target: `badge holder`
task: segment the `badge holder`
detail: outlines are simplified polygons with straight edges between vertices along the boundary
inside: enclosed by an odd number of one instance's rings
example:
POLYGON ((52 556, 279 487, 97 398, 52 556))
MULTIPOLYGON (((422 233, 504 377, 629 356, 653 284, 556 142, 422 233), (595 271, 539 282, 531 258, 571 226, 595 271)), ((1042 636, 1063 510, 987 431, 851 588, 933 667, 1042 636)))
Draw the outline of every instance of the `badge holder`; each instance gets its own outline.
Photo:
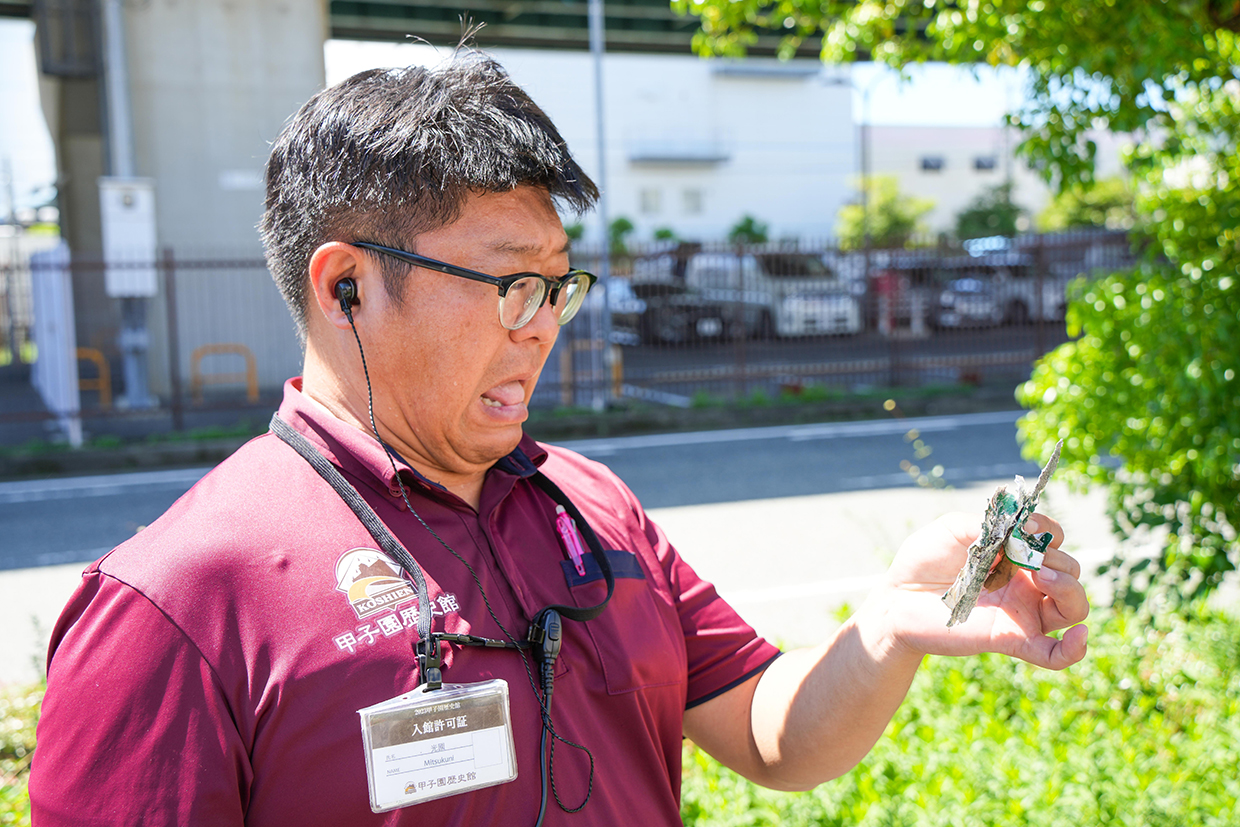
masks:
POLYGON ((359 710, 365 753, 371 810, 378 813, 513 781, 517 773, 507 682, 499 679, 473 684, 443 684, 438 690, 428 691, 424 685, 396 698, 359 710))

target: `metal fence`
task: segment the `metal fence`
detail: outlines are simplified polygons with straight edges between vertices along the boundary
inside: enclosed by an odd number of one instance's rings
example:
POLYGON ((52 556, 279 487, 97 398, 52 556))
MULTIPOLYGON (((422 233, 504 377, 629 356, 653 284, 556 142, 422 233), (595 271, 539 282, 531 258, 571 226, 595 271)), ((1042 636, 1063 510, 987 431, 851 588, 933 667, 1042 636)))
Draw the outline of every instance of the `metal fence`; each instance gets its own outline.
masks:
MULTIPOLYGON (((1038 357, 1067 340, 1065 313, 1067 288, 1079 276, 1122 269, 1135 261, 1133 246, 1124 233, 1090 232, 976 240, 959 247, 944 243, 918 249, 845 251, 833 246, 798 242, 738 246, 670 242, 620 251, 611 260, 610 331, 602 334, 597 313, 592 328, 571 331, 578 336, 611 337, 617 395, 683 406, 715 400, 841 393, 888 386, 1020 381, 1038 357)), ((575 266, 600 266, 599 250, 576 252, 575 266)))
MULTIPOLYGON (((594 407, 629 399, 678 406, 761 397, 829 395, 874 387, 1019 381, 1039 356, 1067 339, 1064 316, 1066 286, 1079 275, 1128 267, 1135 256, 1123 233, 1090 233, 983 240, 960 247, 857 251, 801 242, 755 245, 662 242, 612 251, 607 299, 596 289, 583 312, 561 333, 532 403, 536 407, 594 407)), ((97 257, 0 261, 0 394, 0 442, 14 442, 15 424, 65 419, 28 383, 40 384, 38 363, 65 349, 64 342, 37 341, 38 317, 51 312, 46 284, 56 270, 64 280, 73 312, 71 369, 77 409, 67 413, 94 423, 93 431, 115 430, 118 422, 142 420, 148 430, 186 427, 264 414, 278 403, 282 381, 300 371, 301 354, 287 310, 260 256, 183 257, 168 249, 154 263, 158 291, 140 306, 146 346, 142 369, 150 395, 133 400, 133 306, 105 290, 106 269, 97 257)), ((574 266, 601 272, 601 250, 578 246, 572 255, 574 266)))

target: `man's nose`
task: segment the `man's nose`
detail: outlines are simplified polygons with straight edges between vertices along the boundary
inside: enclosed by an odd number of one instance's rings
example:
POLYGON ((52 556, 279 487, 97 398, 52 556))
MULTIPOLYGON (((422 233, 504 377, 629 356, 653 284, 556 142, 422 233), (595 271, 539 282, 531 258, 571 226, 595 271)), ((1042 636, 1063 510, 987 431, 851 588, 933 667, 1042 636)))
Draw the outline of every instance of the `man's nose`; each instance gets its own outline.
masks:
POLYGON ((511 332, 514 340, 521 340, 534 338, 547 343, 554 342, 559 332, 558 313, 547 298, 527 324, 518 329, 511 332))

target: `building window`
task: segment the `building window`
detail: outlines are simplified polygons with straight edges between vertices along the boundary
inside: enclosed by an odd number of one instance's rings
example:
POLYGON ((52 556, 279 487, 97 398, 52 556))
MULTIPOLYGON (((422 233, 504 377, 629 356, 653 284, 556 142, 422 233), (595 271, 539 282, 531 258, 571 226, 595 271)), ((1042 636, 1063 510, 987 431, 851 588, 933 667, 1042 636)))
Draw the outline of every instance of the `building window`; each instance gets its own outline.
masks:
POLYGON ((997 167, 997 158, 993 155, 985 155, 983 156, 975 156, 973 164, 975 171, 984 172, 994 171, 997 167))
POLYGON ((642 213, 650 215, 659 213, 661 206, 661 195, 660 190, 653 188, 643 188, 640 194, 640 208, 642 213))
POLYGON ((684 215, 700 215, 703 211, 703 195, 701 189, 685 189, 682 194, 683 208, 684 215))
POLYGON ((941 172, 945 166, 945 159, 941 156, 923 156, 920 161, 920 167, 923 172, 941 172))

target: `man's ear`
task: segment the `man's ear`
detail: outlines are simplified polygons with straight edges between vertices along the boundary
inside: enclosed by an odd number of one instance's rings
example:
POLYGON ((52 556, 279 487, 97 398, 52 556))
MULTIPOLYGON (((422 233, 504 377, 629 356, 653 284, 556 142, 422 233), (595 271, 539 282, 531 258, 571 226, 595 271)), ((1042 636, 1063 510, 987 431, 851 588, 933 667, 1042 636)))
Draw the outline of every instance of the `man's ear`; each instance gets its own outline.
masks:
POLYGON ((310 312, 318 314, 334 327, 346 330, 350 328, 349 318, 342 308, 340 296, 340 284, 346 280, 352 284, 350 307, 353 315, 357 316, 366 298, 368 288, 380 277, 364 252, 358 248, 341 242, 330 242, 317 248, 312 255, 309 264, 310 312))

